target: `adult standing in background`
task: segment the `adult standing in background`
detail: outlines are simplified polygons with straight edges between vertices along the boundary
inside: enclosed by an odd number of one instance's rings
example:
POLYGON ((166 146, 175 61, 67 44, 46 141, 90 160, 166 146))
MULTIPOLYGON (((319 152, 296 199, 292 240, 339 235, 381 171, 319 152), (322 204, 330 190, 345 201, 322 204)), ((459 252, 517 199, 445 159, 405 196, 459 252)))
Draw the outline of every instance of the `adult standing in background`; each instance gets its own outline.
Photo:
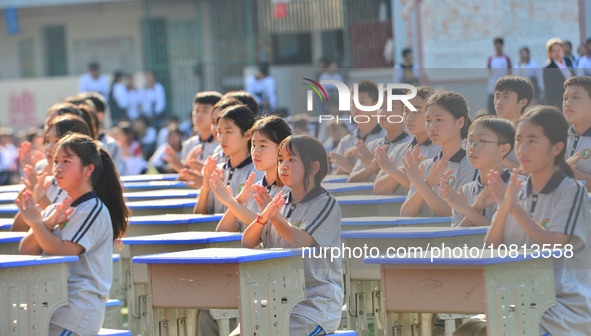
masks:
POLYGON ((100 66, 98 62, 93 62, 88 65, 88 73, 82 75, 79 81, 78 93, 87 92, 87 91, 96 92, 100 93, 104 97, 109 97, 109 84, 108 80, 106 76, 100 74, 100 66))
POLYGON ((142 92, 142 100, 141 104, 142 111, 142 115, 146 116, 154 127, 158 128, 162 127, 163 112, 164 112, 166 105, 165 91, 162 85, 158 82, 154 70, 149 70, 145 72, 145 87, 142 92))
POLYGON ((530 58, 530 52, 529 48, 525 46, 519 49, 520 61, 515 64, 515 69, 514 74, 520 76, 528 78, 531 80, 534 90, 534 97, 532 102, 530 102, 530 105, 536 105, 541 99, 543 95, 544 88, 544 84, 541 66, 536 62, 530 58))
POLYGON ((394 68, 394 83, 404 83, 413 85, 418 86, 420 83, 420 72, 417 65, 413 63, 414 56, 411 48, 404 48, 402 52, 403 62, 396 64, 394 68))
POLYGON ((563 100, 564 90, 563 84, 568 79, 574 75, 573 70, 573 65, 570 59, 565 59, 564 56, 563 44, 560 38, 553 38, 547 41, 546 48, 548 62, 544 65, 543 73, 546 103, 561 109, 563 100))
POLYGON ((253 95, 259 106, 259 114, 264 115, 270 114, 275 110, 277 105, 276 86, 275 81, 269 74, 267 63, 260 63, 255 74, 247 78, 245 87, 245 91, 253 95))
POLYGON ((127 85, 130 78, 121 71, 117 71, 114 75, 112 84, 109 95, 109 100, 108 100, 113 126, 117 126, 119 122, 128 119, 127 115, 128 101, 128 92, 127 85))
POLYGON ((498 37, 493 40, 495 50, 495 54, 488 57, 487 63, 487 67, 489 71, 488 94, 489 94, 488 103, 488 110, 489 114, 495 114, 494 101, 494 88, 497 80, 503 76, 511 74, 512 63, 510 57, 504 53, 503 49, 504 45, 504 38, 498 37))

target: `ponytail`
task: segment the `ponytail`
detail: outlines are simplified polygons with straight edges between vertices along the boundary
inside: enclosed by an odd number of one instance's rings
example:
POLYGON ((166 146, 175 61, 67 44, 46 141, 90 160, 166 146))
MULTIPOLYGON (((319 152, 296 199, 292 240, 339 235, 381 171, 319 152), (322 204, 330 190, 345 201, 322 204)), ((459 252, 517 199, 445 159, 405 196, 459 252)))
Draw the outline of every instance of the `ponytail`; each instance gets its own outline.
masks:
POLYGON ((91 183, 99 198, 105 205, 109 211, 113 232, 113 241, 117 240, 124 237, 130 216, 130 212, 125 203, 123 196, 123 188, 118 174, 113 161, 109 154, 93 140, 87 136, 79 134, 71 134, 59 140, 56 148, 65 147, 79 157, 83 166, 95 165, 91 177, 91 183))
POLYGON ((125 203, 123 195, 123 188, 114 163, 108 152, 104 149, 99 147, 100 160, 102 161, 102 176, 96 175, 96 179, 94 172, 91 178, 94 189, 101 200, 109 210, 113 231, 113 239, 116 240, 121 238, 125 235, 130 215, 130 212, 125 203))

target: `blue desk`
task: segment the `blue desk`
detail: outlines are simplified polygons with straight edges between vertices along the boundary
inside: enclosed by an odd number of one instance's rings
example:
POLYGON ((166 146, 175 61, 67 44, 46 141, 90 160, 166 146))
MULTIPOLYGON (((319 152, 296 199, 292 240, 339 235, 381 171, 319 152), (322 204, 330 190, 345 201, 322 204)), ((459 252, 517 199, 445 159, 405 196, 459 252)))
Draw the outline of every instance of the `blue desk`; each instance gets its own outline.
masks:
MULTIPOLYGON (((448 223, 445 227, 410 227, 406 225, 395 227, 357 231, 342 231, 341 236, 343 244, 348 248, 360 251, 365 248, 371 255, 385 254, 389 251, 402 253, 416 249, 425 249, 444 246, 450 248, 467 246, 482 248, 484 240, 488 227, 450 227, 448 223)), ((362 258, 344 256, 342 265, 345 270, 345 298, 349 308, 348 321, 348 327, 357 329, 359 335, 367 335, 367 330, 363 329, 368 323, 368 317, 373 316, 375 334, 383 333, 385 324, 380 313, 383 309, 380 290, 380 269, 374 264, 364 264, 362 258)), ((391 324, 403 325, 405 321, 400 321, 401 316, 390 316, 391 324)), ((413 331, 408 329, 403 332, 409 333, 413 331)), ((415 219, 420 222, 423 218, 415 219)), ((402 219, 408 221, 411 219, 402 219)))
POLYGON ((123 184, 125 191, 144 191, 164 189, 183 189, 192 188, 182 181, 145 181, 143 182, 124 182, 123 184))
MULTIPOLYGON (((133 263, 148 263, 149 287, 152 298, 152 335, 159 335, 155 330, 162 329, 169 335, 177 335, 177 323, 168 323, 163 321, 193 321, 194 311, 198 308, 239 309, 241 324, 241 335, 283 335, 289 335, 289 316, 293 307, 305 297, 305 284, 304 280, 302 250, 223 248, 216 248, 160 254, 133 258, 133 263)), ((187 324, 188 334, 194 334, 194 325, 187 324)))
POLYGON ((149 315, 141 313, 147 312, 151 305, 151 301, 148 289, 148 273, 146 264, 137 263, 131 264, 131 258, 138 256, 160 253, 210 248, 241 248, 241 242, 242 234, 238 233, 220 232, 180 232, 173 233, 123 238, 123 242, 129 249, 129 258, 124 258, 125 268, 130 270, 130 275, 127 281, 129 290, 127 292, 127 305, 129 309, 129 313, 128 318, 130 330, 135 334, 150 335, 150 322, 149 315))
POLYGON ((0 204, 0 218, 13 218, 17 214, 19 210, 16 204, 0 204))
POLYGON ((11 229, 13 222, 13 218, 0 218, 0 231, 8 231, 11 229))
POLYGON ((0 193, 0 204, 9 204, 14 203, 14 202, 17 197, 19 193, 20 192, 2 192, 4 193, 0 193))
POLYGON ((480 258, 463 257, 453 258, 435 256, 429 253, 422 255, 415 253, 402 257, 382 257, 365 259, 366 263, 380 265, 382 296, 386 312, 423 312, 427 313, 440 312, 470 314, 487 313, 487 335, 511 335, 538 334, 540 317, 546 309, 555 304, 555 298, 552 259, 536 258, 530 254, 525 255, 521 254, 514 258, 501 258, 497 250, 485 250, 480 258))
POLYGON ((130 182, 137 182, 160 181, 173 181, 178 180, 178 174, 144 174, 142 175, 133 175, 121 176, 121 181, 125 183, 130 182))
MULTIPOLYGON (((182 198, 178 199, 153 200, 143 201, 136 201, 126 202, 127 205, 133 216, 160 215, 165 214, 192 214, 196 203, 196 198, 182 198)), ((0 204, 0 212, 2 206, 0 204)))
POLYGON ((212 214, 208 215, 192 214, 168 214, 166 215, 138 216, 132 216, 127 228, 126 237, 160 234, 176 232, 195 231, 214 231, 223 214, 212 214))
POLYGON ((374 229, 378 228, 395 227, 422 227, 420 226, 429 227, 451 227, 451 217, 397 217, 383 216, 381 217, 375 216, 369 217, 355 217, 343 218, 341 224, 341 231, 374 229))
POLYGON ((0 232, 0 254, 19 254, 18 249, 20 242, 27 232, 0 232))
POLYGON ((346 174, 341 174, 337 175, 328 175, 323 179, 322 183, 346 183, 348 178, 348 175, 346 174))
POLYGON ((406 198, 406 196, 391 196, 369 195, 365 195, 361 196, 337 196, 336 199, 341 207, 341 218, 364 216, 400 216, 400 209, 406 198))
POLYGON ((144 191, 132 192, 125 192, 124 196, 127 201, 159 200, 158 199, 164 200, 183 198, 196 198, 199 194, 199 190, 195 189, 163 189, 159 190, 144 191))
POLYGON ((0 255, 0 297, 0 335, 15 335, 19 336, 38 335, 47 335, 50 317, 57 308, 67 304, 68 300, 67 279, 67 263, 78 261, 78 256, 59 256, 49 257, 18 255, 0 255))
POLYGON ((0 193, 11 192, 21 192, 24 188, 25 187, 24 184, 15 184, 13 185, 8 185, 0 186, 0 193))
POLYGON ((369 182, 360 182, 358 183, 329 183, 322 185, 325 189, 329 191, 334 196, 350 196, 369 195, 373 195, 373 183, 369 182))

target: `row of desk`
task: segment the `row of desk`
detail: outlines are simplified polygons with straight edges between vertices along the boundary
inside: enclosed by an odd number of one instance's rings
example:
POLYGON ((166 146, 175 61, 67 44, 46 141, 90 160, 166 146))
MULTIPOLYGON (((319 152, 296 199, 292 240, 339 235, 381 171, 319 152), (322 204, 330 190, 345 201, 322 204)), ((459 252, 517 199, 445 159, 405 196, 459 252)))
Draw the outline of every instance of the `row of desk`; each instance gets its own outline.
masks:
MULTIPOLYGON (((489 335, 521 335, 536 332, 541 314, 554 300, 551 260, 523 256, 512 259, 501 258, 487 251, 478 258, 435 258, 431 261, 431 255, 409 254, 404 257, 382 255, 389 248, 423 248, 445 244, 450 247, 465 246, 481 249, 486 228, 449 228, 451 218, 397 218, 404 196, 349 195, 336 197, 342 208, 342 240, 346 247, 353 249, 365 245, 376 248, 379 256, 367 258, 343 258, 348 326, 357 329, 361 335, 367 334, 368 317, 372 317, 376 334, 394 335, 415 332, 428 333, 430 323, 415 324, 421 313, 447 312, 452 313, 487 313, 489 317, 489 335), (524 265, 533 265, 528 272, 515 272, 516 268, 528 268, 524 265)), ((240 248, 240 234, 206 232, 214 230, 221 215, 188 215, 185 209, 193 207, 195 199, 174 198, 175 192, 193 192, 192 190, 166 190, 171 199, 128 202, 133 214, 121 256, 123 294, 128 302, 130 328, 142 334, 191 334, 195 329, 197 311, 201 308, 212 308, 231 313, 228 309, 238 309, 242 323, 243 335, 287 335, 289 313, 292 307, 305 296, 301 250, 256 250, 240 248), (177 214, 161 215, 163 211, 177 214)), ((352 193, 370 190, 365 186, 352 185, 352 193)), ((136 192, 138 200, 149 198, 152 192, 136 192)), ((343 193, 348 186, 335 183, 333 189, 343 193)))

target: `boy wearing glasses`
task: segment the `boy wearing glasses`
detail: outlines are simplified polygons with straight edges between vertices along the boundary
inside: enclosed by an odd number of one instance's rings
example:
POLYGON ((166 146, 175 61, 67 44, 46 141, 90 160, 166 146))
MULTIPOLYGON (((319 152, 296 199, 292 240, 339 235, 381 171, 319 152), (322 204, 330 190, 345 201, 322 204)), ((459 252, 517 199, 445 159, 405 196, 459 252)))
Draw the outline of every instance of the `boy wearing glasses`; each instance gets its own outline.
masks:
POLYGON ((493 116, 486 116, 478 119, 471 125, 468 136, 463 142, 463 147, 466 151, 469 163, 473 168, 478 169, 479 174, 475 181, 466 183, 457 191, 442 179, 440 185, 442 195, 452 209, 452 226, 489 226, 493 215, 496 209, 496 204, 487 186, 487 175, 490 170, 494 170, 500 173, 502 180, 508 183, 511 173, 502 163, 504 158, 513 150, 515 134, 515 129, 512 123, 507 120, 493 116))

